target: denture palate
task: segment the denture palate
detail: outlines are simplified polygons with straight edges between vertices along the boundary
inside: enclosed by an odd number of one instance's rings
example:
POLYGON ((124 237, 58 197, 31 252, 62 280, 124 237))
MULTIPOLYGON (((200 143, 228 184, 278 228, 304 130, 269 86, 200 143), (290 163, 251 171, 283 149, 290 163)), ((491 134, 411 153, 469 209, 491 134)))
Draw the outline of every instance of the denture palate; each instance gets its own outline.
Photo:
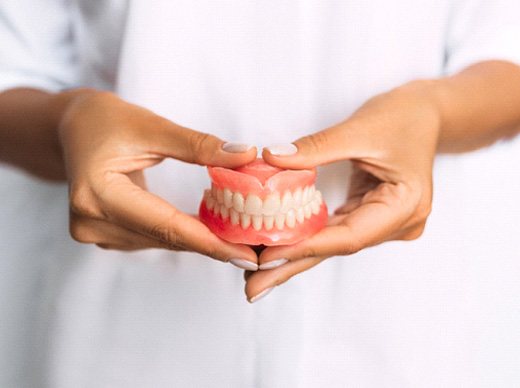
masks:
POLYGON ((297 223, 301 223, 315 215, 319 214, 322 203, 322 194, 315 189, 315 185, 297 188, 294 192, 286 191, 282 194, 275 192, 269 193, 263 199, 253 194, 244 195, 239 192, 233 192, 228 188, 220 189, 213 184, 211 190, 205 190, 204 200, 207 208, 212 211, 215 216, 219 216, 224 220, 229 219, 232 225, 240 225, 244 230, 251 226, 257 231, 263 228, 270 230, 274 227, 281 231, 284 227, 294 228, 297 223))

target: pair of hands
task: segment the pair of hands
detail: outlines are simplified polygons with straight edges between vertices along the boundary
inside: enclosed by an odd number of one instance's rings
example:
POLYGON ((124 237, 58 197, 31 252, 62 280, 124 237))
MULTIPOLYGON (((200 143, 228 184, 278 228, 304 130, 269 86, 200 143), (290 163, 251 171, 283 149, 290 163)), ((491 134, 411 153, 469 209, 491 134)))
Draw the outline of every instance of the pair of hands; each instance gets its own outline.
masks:
POLYGON ((195 217, 182 212, 164 200, 147 191, 143 171, 169 157, 189 163, 234 168, 256 159, 257 150, 243 145, 226 143, 216 137, 181 127, 144 109, 128 103, 109 93, 84 90, 65 92, 66 108, 59 127, 59 136, 70 189, 70 228, 72 237, 77 241, 96 244, 105 249, 130 250, 153 248, 194 251, 223 262, 245 263, 244 268, 270 267, 269 262, 283 264, 267 270, 245 271, 247 300, 256 301, 275 286, 333 256, 352 254, 366 247, 390 240, 414 239, 421 235, 430 210, 432 193, 432 169, 440 128, 440 117, 435 105, 421 87, 413 83, 371 99, 344 122, 295 141, 297 152, 291 155, 283 155, 265 148, 262 156, 268 163, 284 168, 309 168, 341 160, 350 160, 355 165, 345 202, 330 218, 328 226, 312 237, 295 245, 265 248, 258 256, 249 246, 228 243, 218 238, 195 217))

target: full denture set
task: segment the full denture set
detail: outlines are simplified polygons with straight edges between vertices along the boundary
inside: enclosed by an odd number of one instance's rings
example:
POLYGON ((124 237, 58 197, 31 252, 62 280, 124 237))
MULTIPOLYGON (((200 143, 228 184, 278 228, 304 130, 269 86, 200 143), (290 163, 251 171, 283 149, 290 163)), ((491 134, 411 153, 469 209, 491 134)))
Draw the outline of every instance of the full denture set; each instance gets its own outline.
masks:
POLYGON ((327 214, 327 209, 320 192, 314 186, 316 175, 315 170, 284 170, 268 165, 261 158, 251 163, 234 170, 218 167, 208 167, 212 182, 211 190, 206 190, 199 211, 201 220, 217 235, 228 241, 253 245, 278 245, 295 243, 315 233, 325 225, 327 214))

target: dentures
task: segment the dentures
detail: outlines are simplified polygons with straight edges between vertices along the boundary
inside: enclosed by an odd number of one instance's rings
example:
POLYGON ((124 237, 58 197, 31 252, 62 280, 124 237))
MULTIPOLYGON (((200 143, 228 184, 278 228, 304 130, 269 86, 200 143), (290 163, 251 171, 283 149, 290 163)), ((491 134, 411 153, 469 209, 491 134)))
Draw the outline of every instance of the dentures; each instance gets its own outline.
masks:
POLYGON ((205 191, 199 213, 201 220, 216 234, 227 241, 252 245, 278 245, 295 243, 315 233, 325 225, 327 214, 327 209, 320 192, 314 186, 316 175, 315 170, 284 170, 268 165, 260 158, 250 164, 234 170, 217 167, 208 167, 212 182, 211 189, 205 191))

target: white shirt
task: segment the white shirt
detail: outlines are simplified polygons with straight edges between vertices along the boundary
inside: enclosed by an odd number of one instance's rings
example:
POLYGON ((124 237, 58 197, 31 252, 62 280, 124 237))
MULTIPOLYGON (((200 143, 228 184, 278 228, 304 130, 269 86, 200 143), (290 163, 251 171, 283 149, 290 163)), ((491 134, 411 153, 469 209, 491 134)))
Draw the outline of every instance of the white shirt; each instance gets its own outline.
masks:
MULTIPOLYGON (((435 168, 435 200, 426 231, 420 241, 388 243, 351 256, 331 259, 289 281, 256 305, 245 302, 241 270, 197 255, 156 250, 131 253, 112 252, 72 242, 67 232, 67 187, 39 182, 4 165, 0 171, 0 386, 5 387, 400 387, 520 387, 520 210, 519 137, 470 154, 438 157, 435 168)), ((180 124, 233 141, 243 141, 260 146, 275 142, 288 142, 344 119, 369 97, 412 79, 450 75, 475 62, 496 58, 520 63, 520 3, 516 0, 327 1, 139 0, 3 0, 0 4, 0 91, 22 85, 54 90, 81 85, 109 89, 180 124)), ((169 161, 147 172, 151 189, 187 212, 195 212, 209 177, 201 167, 169 161)), ((346 197, 347 163, 321 169, 318 184, 333 209, 346 197)))

